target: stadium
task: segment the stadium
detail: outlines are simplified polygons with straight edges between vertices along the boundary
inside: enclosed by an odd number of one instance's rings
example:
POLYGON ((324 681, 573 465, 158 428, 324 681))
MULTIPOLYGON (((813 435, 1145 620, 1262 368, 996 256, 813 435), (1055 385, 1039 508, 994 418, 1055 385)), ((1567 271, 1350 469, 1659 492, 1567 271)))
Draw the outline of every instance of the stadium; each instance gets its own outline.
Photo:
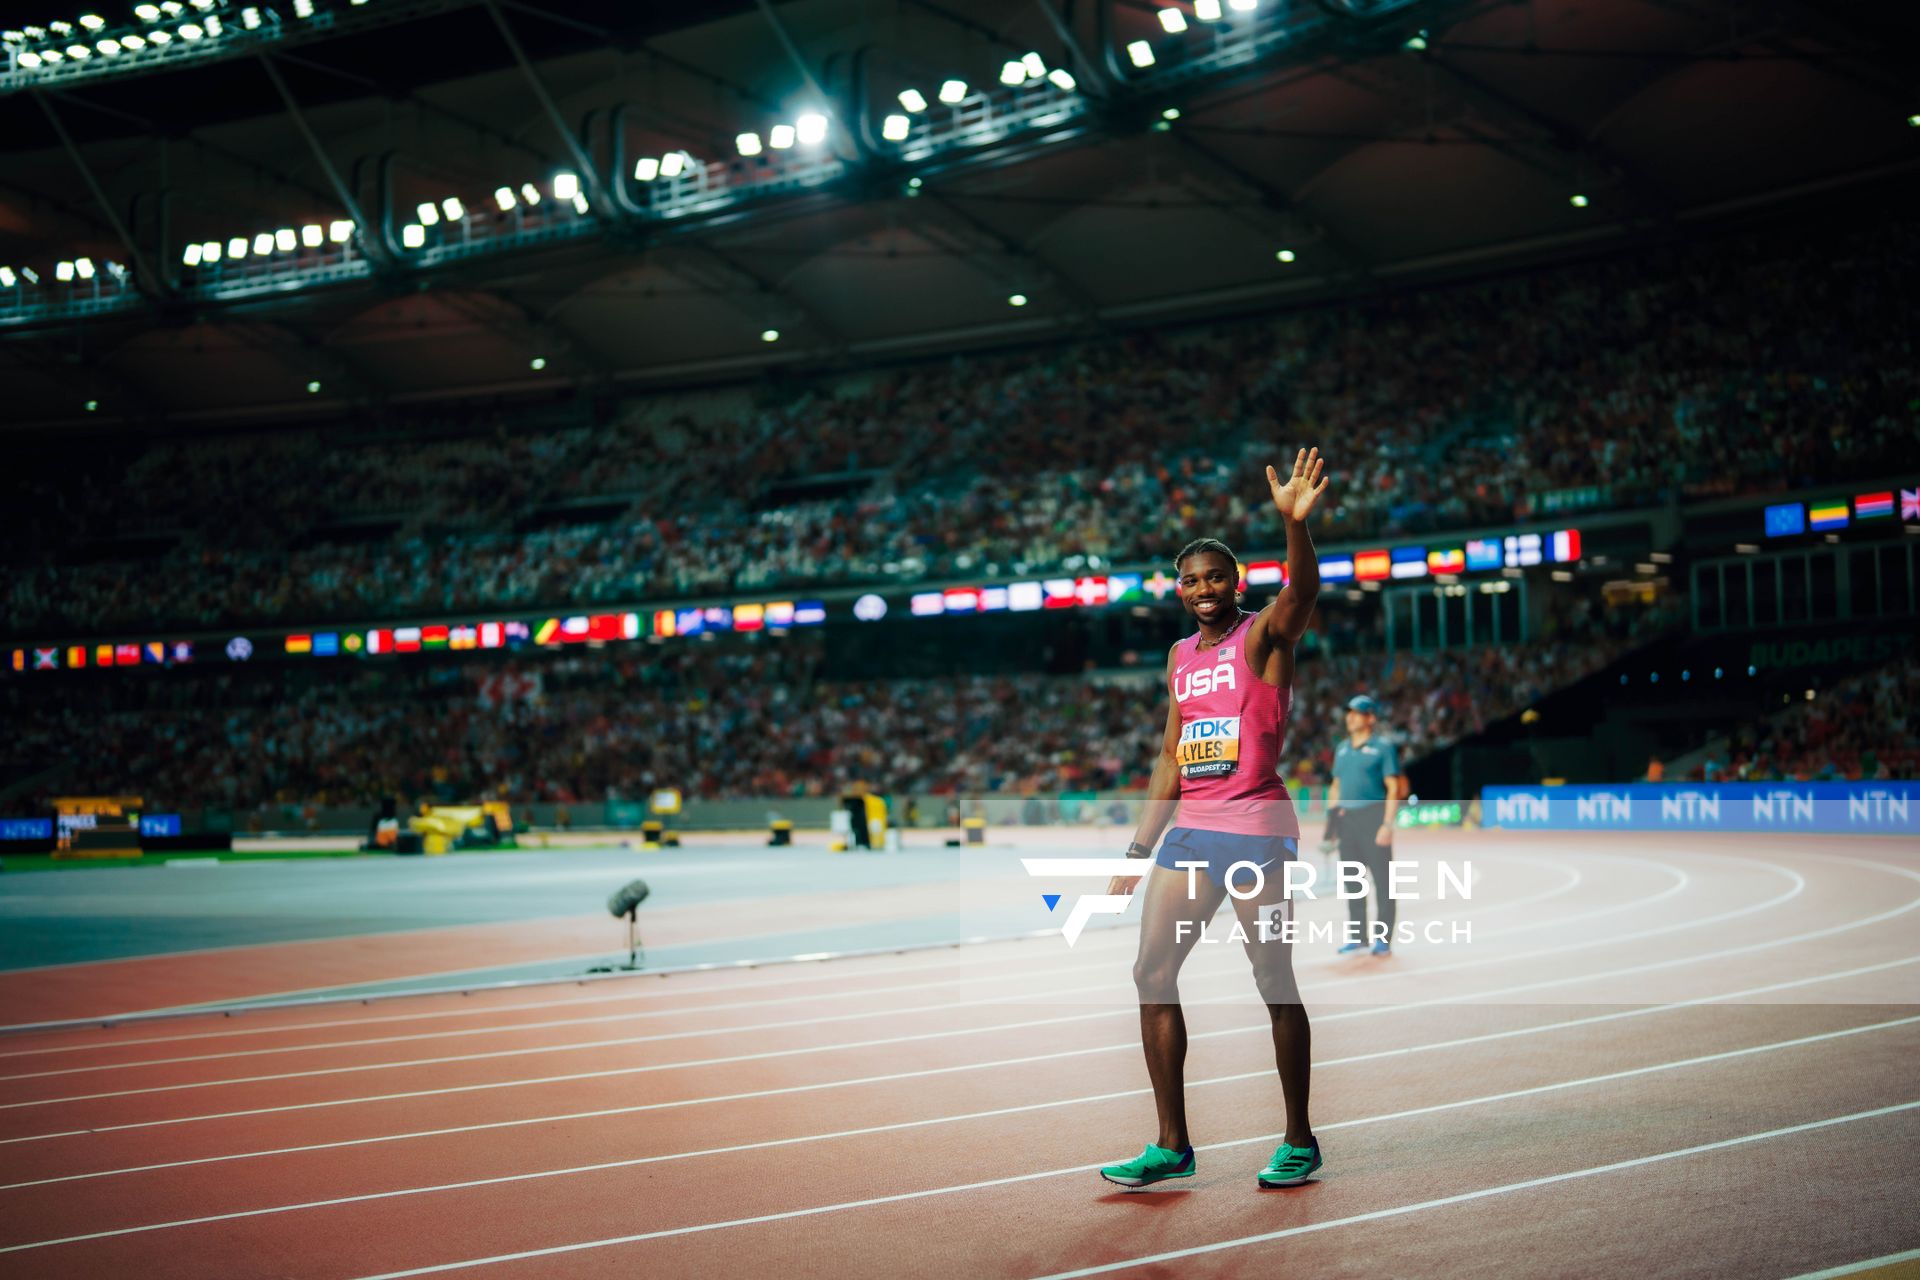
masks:
POLYGON ((1920 1276, 1920 953, 1920 251, 1920 21, 1903 6, 1730 0, 179 0, 98 8, 31 0, 0 15, 0 411, 9 511, 0 546, 0 1274, 45 1277, 1134 1276, 1920 1276))

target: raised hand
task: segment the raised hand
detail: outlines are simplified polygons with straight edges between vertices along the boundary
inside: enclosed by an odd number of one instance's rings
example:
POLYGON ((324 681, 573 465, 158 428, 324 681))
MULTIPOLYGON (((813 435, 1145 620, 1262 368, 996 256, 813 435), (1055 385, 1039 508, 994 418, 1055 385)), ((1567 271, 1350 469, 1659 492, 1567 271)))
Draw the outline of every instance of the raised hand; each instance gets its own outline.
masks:
POLYGON ((1299 450, 1290 477, 1284 484, 1272 464, 1266 468, 1273 504, 1284 520, 1305 521, 1329 483, 1323 476, 1325 463, 1316 448, 1299 450))

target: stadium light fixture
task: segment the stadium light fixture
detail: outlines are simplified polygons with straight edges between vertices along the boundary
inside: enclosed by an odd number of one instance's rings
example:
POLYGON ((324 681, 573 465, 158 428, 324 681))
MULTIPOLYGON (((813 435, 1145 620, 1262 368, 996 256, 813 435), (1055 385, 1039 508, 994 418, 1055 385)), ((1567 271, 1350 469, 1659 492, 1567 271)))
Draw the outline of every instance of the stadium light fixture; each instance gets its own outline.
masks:
POLYGON ((1027 78, 1027 72, 1023 63, 1018 60, 1010 60, 1004 63, 1000 75, 1001 84, 1011 87, 1024 83, 1027 78))
POLYGON ((188 23, 181 27, 179 33, 182 39, 189 41, 197 41, 203 37, 204 31, 198 24, 188 23))
POLYGON ((660 175, 670 179, 676 177, 684 170, 686 158, 682 152, 671 152, 661 158, 660 175))
POLYGON ((494 199, 499 210, 503 212, 512 210, 517 205, 517 198, 511 187, 503 186, 494 191, 494 199))
POLYGON ((796 136, 801 145, 816 146, 824 142, 828 131, 828 121, 826 116, 817 112, 809 112, 801 115, 796 122, 796 136))
POLYGON ((317 380, 309 380, 306 385, 306 389, 309 394, 318 394, 322 388, 321 382, 317 380))
POLYGON ((147 33, 148 41, 156 46, 164 46, 171 42, 172 34, 162 29, 155 29, 147 33))
POLYGON ((1028 302, 1027 296, 1021 293, 1010 294, 1007 300, 1009 305, 1017 308, 1026 306, 1028 302))
POLYGON ((27 282, 36 285, 40 284, 40 277, 38 273, 30 267, 21 267, 19 274, 27 282))
POLYGON ((325 241, 325 228, 317 224, 305 224, 300 230, 300 241, 303 246, 309 248, 319 248, 325 241))
POLYGON ((736 146, 740 155, 744 157, 752 157, 761 154, 763 150, 762 140, 757 132, 748 131, 738 134, 736 138, 736 146))
POLYGON ((1914 113, 1907 116, 1907 122, 1910 127, 1920 128, 1920 113, 1914 113))
POLYGON ((84 280, 93 278, 95 274, 95 266, 89 257, 79 257, 74 262, 74 268, 79 277, 84 280))
POLYGON ((658 176, 660 169, 660 162, 657 158, 649 157, 642 157, 636 165, 634 175, 635 179, 641 181, 651 181, 658 176))
POLYGON ((541 356, 534 356, 530 361, 530 368, 535 371, 542 371, 546 366, 546 359, 541 356))
POLYGON ((1228 8, 1238 12, 1252 12, 1257 8, 1258 0, 1228 0, 1228 8))
POLYGON ((85 411, 90 413, 98 411, 99 403, 98 399, 89 399, 83 403, 85 411))
POLYGON ((572 205, 577 214, 584 215, 589 211, 590 206, 587 198, 583 192, 576 192, 572 201, 572 205))
POLYGON ((202 259, 204 263, 212 264, 221 261, 222 247, 220 242, 215 240, 203 243, 202 248, 202 259))
POLYGON ((1182 113, 1178 107, 1167 107, 1161 113, 1161 120, 1169 122, 1175 121, 1181 118, 1182 113))
POLYGON ((152 4, 141 4, 134 6, 133 13, 142 21, 151 23, 159 21, 161 15, 158 7, 152 4))
POLYGON ((1179 34, 1185 32, 1188 28, 1184 13, 1176 8, 1164 8, 1159 10, 1157 16, 1164 30, 1170 34, 1179 34))
POLYGON ((1039 79, 1045 75, 1047 68, 1044 60, 1038 52, 1030 51, 1022 56, 1021 62, 1030 78, 1039 79))
POLYGON ((458 221, 464 218, 465 214, 463 202, 457 197, 447 197, 441 203, 442 212, 448 221, 458 221))
POLYGON ((274 237, 275 247, 282 252, 290 252, 296 249, 298 242, 297 232, 291 228, 284 228, 276 231, 274 237))
POLYGON ((911 121, 908 116, 901 114, 888 114, 882 123, 882 135, 885 140, 892 142, 906 141, 910 133, 911 121))
POLYGON ((176 0, 164 0, 160 7, 162 13, 169 17, 179 17, 184 11, 184 6, 176 0))
POLYGON ((205 21, 205 29, 209 36, 217 37, 221 35, 223 30, 221 20, 218 15, 210 14, 205 21))
POLYGON ((794 145, 796 137, 796 131, 793 126, 786 124, 774 125, 769 134, 768 144, 771 148, 783 150, 790 148, 794 145))
POLYGON ((1155 64, 1155 56, 1150 44, 1144 40, 1131 41, 1127 46, 1127 52, 1130 60, 1136 68, 1146 68, 1155 64))
POLYGON ((0 266, 0 287, 12 288, 16 282, 16 275, 10 267, 0 266))
POLYGON ((145 46, 146 42, 144 38, 134 33, 129 33, 120 37, 120 43, 124 48, 137 51, 145 46))
POLYGON ((63 56, 58 51, 51 49, 47 49, 42 51, 40 56, 43 62, 50 65, 57 64, 63 60, 63 56))
POLYGON ((350 220, 343 219, 330 222, 328 229, 328 235, 331 242, 338 244, 346 243, 351 237, 354 231, 354 223, 350 220))
POLYGON ((1047 78, 1055 87, 1064 92, 1072 92, 1077 88, 1077 83, 1071 73, 1064 69, 1057 68, 1049 72, 1047 78))
POLYGON ((423 226, 434 226, 440 221, 439 209, 431 202, 421 202, 416 209, 418 220, 423 226))
POLYGON ((185 266, 195 267, 200 264, 202 256, 202 245, 197 242, 186 246, 183 252, 183 262, 185 266))
POLYGON ((1575 193, 1569 197, 1569 201, 1572 206, 1576 208, 1585 208, 1589 206, 1590 200, 1585 194, 1575 193))
POLYGON ((1294 251, 1290 249, 1279 249, 1275 255, 1277 260, 1282 263, 1293 263, 1296 259, 1296 255, 1294 251))
POLYGON ((917 192, 922 186, 924 181, 920 177, 916 176, 910 178, 907 183, 908 190, 917 192))
POLYGON ((242 20, 244 28, 248 30, 256 30, 260 25, 261 21, 260 10, 256 7, 247 7, 242 12, 242 20))
POLYGON ((1422 52, 1428 48, 1427 30, 1423 29, 1418 31, 1404 42, 1403 48, 1409 51, 1422 52))
POLYGON ((918 89, 908 88, 900 92, 897 96, 902 107, 910 113, 917 113, 925 111, 928 106, 927 100, 918 89))
POLYGON ((71 282, 74 276, 74 267, 71 261, 62 260, 56 264, 55 273, 56 279, 61 282, 71 282))
POLYGON ((521 196, 525 203, 531 207, 539 205, 541 197, 539 190, 534 184, 526 183, 520 189, 521 196))
POLYGON ((569 171, 563 171, 555 175, 552 186, 554 198, 561 201, 569 201, 579 192, 578 176, 569 171))
POLYGON ((312 0, 293 0, 293 7, 295 15, 301 19, 310 19, 314 12, 312 0))
POLYGON ((271 233, 263 232, 256 234, 253 240, 252 251, 257 255, 265 255, 273 252, 274 238, 271 233))
POLYGON ((91 50, 85 45, 76 44, 67 47, 66 52, 69 57, 77 61, 83 61, 91 56, 91 50))
POLYGON ((41 65, 41 58, 37 54, 29 52, 19 54, 17 60, 19 65, 28 69, 34 69, 41 65))
POLYGON ((106 25, 103 18, 93 14, 86 14, 79 17, 78 21, 81 26, 90 31, 98 31, 106 25))
POLYGON ((117 56, 121 51, 119 41, 109 38, 98 41, 95 47, 102 55, 111 56, 117 56))
POLYGON ((246 255, 248 250, 248 243, 246 238, 237 236, 230 239, 227 246, 227 255, 230 259, 237 260, 243 259, 246 255))
POLYGON ((769 328, 762 331, 760 336, 763 343, 772 343, 778 341, 780 334, 777 329, 769 328))
POLYGON ((957 105, 967 97, 967 86, 965 81, 958 79, 951 79, 944 81, 938 93, 939 100, 948 105, 957 105))
POLYGON ((403 246, 409 249, 418 249, 423 247, 425 242, 425 228, 416 223, 409 223, 402 228, 402 240, 403 246))

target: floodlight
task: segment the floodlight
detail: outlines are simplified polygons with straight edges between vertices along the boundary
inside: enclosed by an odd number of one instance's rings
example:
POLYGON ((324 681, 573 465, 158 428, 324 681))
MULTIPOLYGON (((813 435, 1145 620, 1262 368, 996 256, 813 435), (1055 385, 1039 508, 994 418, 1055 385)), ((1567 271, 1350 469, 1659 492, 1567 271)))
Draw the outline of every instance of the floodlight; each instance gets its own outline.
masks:
POLYGON ((172 40, 172 35, 164 29, 154 29, 148 33, 147 38, 154 46, 164 46, 172 40))
POLYGON ((73 265, 76 272, 81 279, 92 279, 95 274, 95 268, 90 258, 86 257, 80 257, 75 260, 73 265))
POLYGON ((546 366, 546 361, 544 357, 536 356, 530 360, 530 368, 535 371, 543 370, 546 366))
POLYGON ((828 130, 828 121, 824 115, 814 112, 801 114, 796 123, 796 133, 799 142, 805 145, 818 145, 824 141, 828 130))
POLYGON ((440 217, 439 210, 431 201, 419 203, 416 209, 419 222, 424 226, 432 226, 437 224, 440 217))
POLYGON ((30 69, 37 68, 41 63, 41 59, 37 54, 26 52, 18 55, 17 61, 20 66, 30 69))
POLYGON ((293 7, 295 14, 298 18, 305 19, 311 18, 313 14, 313 7, 312 0, 293 0, 293 7))
POLYGON ((176 0, 164 0, 160 6, 161 12, 170 17, 179 17, 184 11, 184 6, 176 0))
POLYGON ((909 88, 898 93, 898 99, 904 109, 911 113, 916 113, 926 110, 928 105, 926 99, 917 89, 909 88))
POLYGON ((74 276, 73 262, 62 260, 56 264, 55 274, 58 281, 63 282, 70 282, 74 276))
POLYGON ((321 390, 322 384, 317 380, 310 380, 306 385, 306 389, 309 394, 316 394, 321 390))
POLYGON ((66 51, 67 55, 77 61, 83 61, 91 56, 91 51, 87 46, 75 44, 67 47, 66 51))
POLYGON ((746 158, 761 154, 763 148, 761 139, 758 133, 749 131, 741 133, 736 137, 736 143, 739 154, 746 158))
POLYGON ((71 24, 61 21, 54 21, 49 24, 49 29, 56 35, 64 36, 72 34, 74 29, 71 24))
POLYGON ((202 256, 202 245, 196 242, 186 246, 183 252, 183 264, 190 267, 198 266, 202 256))
POLYGON ((1167 107, 1161 113, 1162 120, 1170 122, 1175 121, 1181 118, 1182 113, 1178 107, 1167 107))
POLYGON ((780 336, 778 329, 768 328, 770 329, 763 330, 760 336, 762 341, 768 343, 776 342, 780 336))
POLYGON ((1010 305, 1016 307, 1023 307, 1028 304, 1028 299, 1026 295, 1019 293, 1010 294, 1007 300, 1010 305))
POLYGON ((885 140, 893 142, 903 141, 910 135, 911 123, 909 116, 897 114, 890 114, 883 120, 882 135, 885 140))
POLYGON ((188 41, 197 41, 205 34, 199 24, 189 23, 181 27, 179 33, 182 38, 188 41))
POLYGON ((1143 68, 1151 66, 1155 63, 1155 56, 1149 43, 1143 39, 1131 42, 1127 46, 1127 53, 1134 66, 1138 68, 1143 68))
POLYGON ((1228 8, 1238 12, 1251 12, 1257 8, 1258 0, 1228 0, 1228 8))
POLYGON ((41 55, 42 61, 48 64, 56 64, 63 61, 63 55, 56 50, 50 49, 42 51, 41 55))
POLYGON ((253 30, 258 28, 261 22, 260 11, 255 7, 248 7, 242 11, 243 26, 248 30, 253 30))
POLYGON ((1021 60, 1023 66, 1031 78, 1039 78, 1045 74, 1046 68, 1044 60, 1039 53, 1031 51, 1023 55, 1021 60))
POLYGON ((101 54, 109 56, 117 56, 121 51, 119 41, 109 38, 98 41, 95 47, 101 54))
POLYGON ((244 258, 248 250, 248 243, 245 237, 236 237, 230 239, 227 246, 227 256, 231 259, 238 260, 244 258))
POLYGON ((967 95, 967 85, 963 80, 955 79, 949 79, 942 84, 938 94, 940 100, 949 105, 955 105, 962 101, 967 95))
POLYGON ((154 4, 141 4, 134 6, 133 13, 142 21, 152 23, 160 20, 160 11, 154 4))
POLYGON ((424 246, 425 238, 425 228, 415 223, 405 225, 402 229, 402 242, 404 247, 411 249, 418 249, 424 246))
POLYGON ((587 197, 582 193, 576 192, 571 202, 577 214, 585 215, 589 210, 589 203, 587 197))
POLYGON ((291 228, 284 228, 276 231, 274 235, 274 244, 280 252, 290 252, 296 249, 298 242, 297 232, 291 228))
POLYGON ((1187 30, 1188 25, 1183 12, 1175 8, 1165 8, 1158 11, 1158 18, 1165 31, 1171 34, 1179 34, 1187 30))
POLYGON ((97 31, 105 26, 105 22, 101 17, 91 14, 81 15, 78 21, 80 25, 90 31, 97 31))
POLYGON ((458 197, 448 197, 442 201, 441 208, 446 218, 450 221, 458 221, 464 218, 464 206, 458 197))
POLYGON ((571 200, 579 191, 579 185, 577 175, 567 171, 562 171, 553 178, 553 194, 555 199, 563 201, 571 200))
POLYGON ((496 189, 494 196, 498 209, 503 212, 513 209, 517 203, 516 195, 510 187, 504 186, 496 189))
POLYGON ((355 228, 353 221, 344 219, 331 221, 328 228, 328 234, 331 242, 338 244, 347 242, 352 236, 355 228))
POLYGON ((769 134, 768 145, 774 149, 787 149, 793 146, 796 138, 796 131, 793 126, 785 124, 774 125, 769 134))
POLYGON ((308 248, 318 248, 324 243, 325 235, 325 228, 318 224, 308 224, 301 227, 300 236, 302 245, 308 248))
POLYGON ((1003 85, 1012 86, 1017 86, 1023 83, 1027 77, 1026 69, 1023 63, 1018 60, 1009 60, 1003 66, 1000 75, 1000 80, 1003 85))
POLYGON ((19 275, 29 283, 36 285, 40 283, 40 275, 30 267, 21 267, 19 275))
POLYGON ((1293 263, 1296 259, 1296 255, 1294 251, 1290 249, 1282 249, 1276 252, 1276 259, 1282 263, 1293 263))
POLYGON ((96 399, 88 399, 84 404, 85 411, 90 412, 96 412, 99 407, 99 401, 96 399))
POLYGON ((210 264, 219 262, 222 255, 222 246, 218 240, 205 242, 202 246, 202 261, 210 264))
POLYGON ((530 206, 537 206, 540 202, 541 197, 538 188, 531 183, 523 184, 520 192, 523 200, 530 206))
POLYGON ((1590 202, 1586 195, 1577 193, 1570 196, 1570 204, 1576 208, 1587 208, 1590 202))
POLYGON ((16 281, 16 275, 10 267, 0 266, 0 287, 12 288, 16 281))
POLYGON ((1076 89, 1077 83, 1071 73, 1064 69, 1055 69, 1048 73, 1048 80, 1057 88, 1064 92, 1071 92, 1076 89))
POLYGON ((208 35, 216 37, 222 34, 222 26, 220 18, 216 15, 209 15, 205 20, 205 29, 208 35))
POLYGON ((1212 22, 1221 20, 1223 15, 1219 0, 1194 0, 1194 14, 1198 20, 1212 22))
POLYGON ((145 39, 137 34, 130 33, 120 37, 120 42, 123 47, 130 50, 138 50, 144 47, 146 43, 145 39))
POLYGON ((651 181, 658 176, 660 169, 660 162, 657 158, 646 157, 639 160, 636 165, 634 175, 637 180, 644 181, 651 181))
POLYGON ((673 152, 662 157, 660 170, 662 177, 673 178, 679 175, 685 167, 685 158, 682 152, 673 152))

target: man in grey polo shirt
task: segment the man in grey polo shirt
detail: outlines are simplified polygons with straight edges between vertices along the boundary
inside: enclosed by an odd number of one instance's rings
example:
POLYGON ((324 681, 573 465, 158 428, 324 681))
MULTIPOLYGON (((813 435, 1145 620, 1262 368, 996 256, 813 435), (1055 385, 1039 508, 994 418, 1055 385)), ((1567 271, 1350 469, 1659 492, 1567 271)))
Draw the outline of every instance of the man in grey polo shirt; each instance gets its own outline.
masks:
POLYGON ((1408 792, 1394 744, 1374 733, 1379 707, 1374 699, 1363 694, 1350 699, 1345 715, 1348 737, 1337 748, 1328 800, 1328 834, 1337 842, 1340 860, 1363 864, 1378 901, 1377 920, 1370 935, 1366 895, 1349 899, 1348 941, 1338 949, 1341 954, 1359 953, 1371 939, 1373 955, 1388 955, 1396 917, 1396 904, 1389 894, 1388 869, 1392 856, 1395 814, 1408 792))

